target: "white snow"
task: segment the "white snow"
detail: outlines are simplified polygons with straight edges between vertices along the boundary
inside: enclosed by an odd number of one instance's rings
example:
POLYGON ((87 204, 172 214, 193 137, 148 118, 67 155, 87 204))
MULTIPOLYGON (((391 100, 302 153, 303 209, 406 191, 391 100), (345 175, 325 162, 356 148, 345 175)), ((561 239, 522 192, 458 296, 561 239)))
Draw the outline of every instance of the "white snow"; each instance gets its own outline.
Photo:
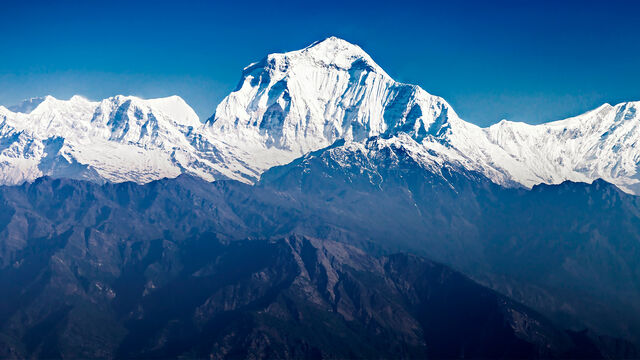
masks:
POLYGON ((339 139, 348 140, 344 147, 361 148, 369 139, 368 152, 376 152, 376 146, 403 146, 416 161, 436 171, 446 163, 480 172, 500 185, 529 187, 541 183, 557 183, 568 180, 589 182, 601 177, 629 192, 640 194, 640 127, 639 102, 605 105, 577 117, 538 125, 502 121, 485 129, 461 120, 446 101, 414 85, 397 83, 359 47, 337 38, 332 37, 301 50, 271 55, 244 68, 240 86, 219 104, 212 118, 203 123, 183 99, 177 96, 147 100, 132 96, 115 96, 95 103, 77 95, 66 101, 50 97, 30 99, 17 107, 0 107, 0 184, 18 184, 45 175, 115 182, 130 181, 142 183, 187 172, 208 180, 229 178, 251 183, 272 166, 285 164, 307 153, 330 145, 339 139))

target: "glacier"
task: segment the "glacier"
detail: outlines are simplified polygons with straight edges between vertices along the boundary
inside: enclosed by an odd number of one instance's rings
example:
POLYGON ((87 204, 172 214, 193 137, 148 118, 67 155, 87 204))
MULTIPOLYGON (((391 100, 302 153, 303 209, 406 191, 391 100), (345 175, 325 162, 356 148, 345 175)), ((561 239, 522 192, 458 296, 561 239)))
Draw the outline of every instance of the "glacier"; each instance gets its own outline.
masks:
POLYGON ((601 178, 630 193, 640 194, 639 102, 627 102, 612 106, 608 104, 573 118, 534 125, 505 121, 483 128, 461 119, 444 99, 430 94, 417 85, 396 82, 360 47, 334 36, 300 50, 269 55, 244 69, 238 87, 219 103, 210 119, 202 121, 183 99, 177 96, 147 100, 132 96, 115 96, 95 103, 77 95, 66 101, 49 97, 32 99, 16 107, 0 107, 0 184, 19 184, 45 175, 105 182, 132 181, 142 183, 186 173, 208 180, 233 179, 248 183, 257 182, 264 171, 289 162, 340 141, 345 150, 359 148, 375 159, 375 152, 385 147, 403 148, 420 164, 436 172, 444 165, 480 173, 499 185, 530 188, 538 183, 557 184, 566 180, 588 182, 601 178))

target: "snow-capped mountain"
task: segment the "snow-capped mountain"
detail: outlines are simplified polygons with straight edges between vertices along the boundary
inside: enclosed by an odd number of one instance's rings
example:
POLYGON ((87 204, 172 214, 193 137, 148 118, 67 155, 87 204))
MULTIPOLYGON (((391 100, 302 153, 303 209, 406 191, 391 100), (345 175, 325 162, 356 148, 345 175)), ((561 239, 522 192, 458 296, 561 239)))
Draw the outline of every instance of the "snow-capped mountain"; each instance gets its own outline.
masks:
POLYGON ((35 108, 28 112, 14 112, 0 106, 0 181, 4 184, 18 184, 45 175, 60 177, 115 182, 132 181, 143 183, 166 177, 174 177, 186 172, 209 180, 240 176, 228 171, 238 164, 235 159, 227 159, 216 150, 225 146, 215 144, 215 140, 202 131, 203 125, 196 114, 181 98, 174 96, 166 98, 146 100, 131 96, 116 96, 95 103, 76 95, 69 100, 59 100, 47 95, 35 108))
POLYGON ((245 149, 250 156, 247 162, 261 168, 288 162, 305 153, 328 146, 338 139, 347 139, 346 147, 353 147, 353 143, 364 144, 370 136, 385 137, 384 146, 405 147, 425 167, 436 168, 444 163, 481 173, 500 185, 529 187, 541 183, 559 183, 565 180, 589 182, 600 177, 630 192, 640 193, 640 182, 636 170, 640 160, 640 151, 636 144, 640 138, 636 110, 639 103, 625 103, 613 106, 607 104, 577 117, 535 126, 504 121, 487 128, 482 128, 460 119, 448 103, 439 97, 431 95, 418 86, 396 82, 359 47, 337 38, 332 37, 301 50, 282 54, 273 54, 245 68, 238 88, 222 101, 209 121, 212 134, 230 145, 245 149))
POLYGON ((607 104, 578 117, 534 126, 504 121, 487 128, 481 128, 461 119, 446 101, 430 94, 418 86, 396 82, 359 47, 332 36, 301 50, 270 55, 244 69, 238 88, 223 100, 209 120, 202 123, 193 110, 179 97, 145 100, 135 97, 117 96, 94 103, 78 96, 65 101, 51 97, 30 99, 19 106, 0 109, 0 184, 16 184, 45 175, 116 182, 131 181, 142 183, 186 173, 210 180, 229 178, 251 183, 270 167, 288 163, 305 154, 328 146, 343 138, 347 147, 365 147, 371 158, 380 147, 404 148, 420 164, 435 171, 444 164, 482 174, 500 185, 530 187, 539 183, 557 183, 568 180, 589 182, 600 177, 630 192, 640 193, 640 178, 637 173, 640 156, 637 103, 607 104))
POLYGON ((385 133, 408 132, 420 137, 439 132, 440 120, 446 120, 453 111, 443 99, 429 94, 417 86, 397 83, 388 75, 359 47, 337 38, 332 37, 301 50, 282 54, 272 54, 245 68, 238 88, 223 100, 209 120, 211 134, 233 146, 246 149, 250 156, 248 162, 264 170, 272 166, 288 162, 308 152, 328 146, 338 139, 362 142, 370 137, 385 133))
POLYGON ((627 192, 640 193, 640 175, 637 170, 640 163, 640 117, 638 113, 640 102, 627 102, 613 106, 606 104, 584 114, 564 120, 534 126, 523 123, 503 121, 483 130, 488 141, 500 147, 518 166, 503 166, 514 180, 528 187, 540 183, 559 183, 565 180, 588 182, 600 178, 615 184, 627 192))

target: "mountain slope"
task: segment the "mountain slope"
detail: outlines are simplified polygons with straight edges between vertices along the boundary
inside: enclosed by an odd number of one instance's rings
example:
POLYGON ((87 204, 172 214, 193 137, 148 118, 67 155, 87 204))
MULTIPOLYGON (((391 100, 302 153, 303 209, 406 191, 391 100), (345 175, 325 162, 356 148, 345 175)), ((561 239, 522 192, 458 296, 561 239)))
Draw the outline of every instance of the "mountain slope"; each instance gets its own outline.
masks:
POLYGON ((63 239, 70 250, 97 266, 109 267, 107 260, 116 262, 121 256, 119 247, 122 242, 164 239, 180 242, 196 235, 214 233, 219 240, 226 242, 246 239, 279 238, 295 234, 341 242, 380 255, 403 251, 420 254, 446 264, 542 313, 564 328, 576 330, 590 329, 600 334, 640 341, 640 266, 638 262, 640 251, 640 205, 636 197, 626 194, 603 182, 536 187, 533 191, 506 189, 492 183, 481 175, 445 168, 439 176, 419 167, 403 149, 388 147, 384 157, 395 160, 373 162, 362 152, 360 165, 344 168, 338 161, 318 156, 295 165, 277 169, 279 174, 267 174, 263 183, 253 186, 231 181, 205 182, 197 178, 182 176, 176 179, 151 182, 143 186, 130 183, 101 185, 85 182, 43 178, 32 184, 0 188, 0 267, 21 267, 21 259, 57 246, 57 239, 63 239))
MULTIPOLYGON (((640 340, 640 262, 640 200, 601 180, 591 184, 567 182, 560 185, 539 185, 530 190, 504 188, 493 183, 481 173, 437 162, 439 157, 423 157, 419 145, 407 138, 408 145, 398 141, 401 137, 390 139, 371 139, 366 144, 352 143, 339 144, 310 154, 285 166, 273 168, 263 175, 260 186, 275 189, 301 202, 320 224, 327 224, 359 234, 357 240, 343 233, 341 240, 374 251, 408 251, 421 254, 454 267, 471 277, 534 308, 562 324, 578 329, 585 327, 604 333, 640 340)), ((297 231, 309 231, 301 226, 297 231)))
MULTIPOLYGON (((227 181, 208 183, 193 177, 182 176, 141 185, 130 183, 98 185, 90 182, 44 178, 18 187, 0 187, 0 283, 6 294, 0 305, 0 355, 7 357, 206 357, 212 353, 233 357, 267 354, 278 357, 372 357, 372 351, 392 357, 472 357, 632 357, 634 348, 624 341, 600 336, 593 332, 564 332, 566 322, 551 323, 537 313, 475 283, 448 268, 416 256, 398 255, 373 256, 349 244, 370 244, 369 250, 397 247, 442 257, 440 250, 462 246, 475 256, 491 248, 473 237, 473 226, 483 229, 476 218, 462 219, 477 207, 453 202, 459 209, 446 206, 458 197, 451 189, 438 205, 430 205, 434 215, 417 228, 403 229, 402 217, 411 218, 432 199, 412 188, 414 203, 404 203, 397 193, 353 194, 321 202, 279 189, 227 181), (398 223, 391 229, 381 220, 385 217, 398 223), (440 227, 448 223, 461 230, 456 233, 440 227), (461 217, 445 220, 455 210, 461 217), (440 241, 441 248, 430 248, 440 241)), ((550 299, 575 308, 574 319, 583 320, 574 330, 583 330, 600 308, 580 309, 580 302, 558 293, 550 299)), ((546 258, 547 272, 553 277, 563 276, 542 240, 530 241, 540 258, 546 258)), ((520 266, 523 259, 515 248, 510 257, 499 257, 495 250, 479 261, 509 259, 520 266)), ((632 307, 622 303, 616 306, 626 317, 609 319, 627 326, 633 317, 632 307)), ((610 279, 602 267, 595 267, 583 280, 610 279)), ((494 284, 511 285, 516 296, 532 279, 494 284)), ((568 190, 549 188, 543 199, 557 197, 568 190)), ((435 193, 451 188, 434 177, 435 193)), ((512 280, 526 273, 518 266, 504 269, 514 272, 512 280)), ((509 211, 493 214, 497 222, 509 217, 509 211)), ((594 280, 592 292, 608 290, 594 280)), ((572 257, 570 246, 563 250, 558 256, 572 257)), ((588 221, 589 226, 606 231, 604 226, 588 221)), ((457 200, 472 200, 468 191, 457 200)), ((593 253, 583 250, 577 259, 593 253)), ((620 278, 619 283, 630 285, 629 280, 620 278)), ((596 196, 598 189, 585 185, 596 196)), ((637 256, 630 244, 630 258, 637 256)), ((586 210, 597 213, 598 205, 586 210)))
POLYGON ((107 358, 206 357, 350 358, 501 357, 525 358, 573 357, 599 358, 610 354, 601 341, 587 334, 561 331, 537 313, 475 283, 452 270, 419 257, 401 254, 375 258, 356 248, 331 241, 299 236, 281 238, 228 241, 228 231, 241 238, 244 220, 233 216, 240 213, 220 198, 221 194, 254 190, 241 184, 217 185, 183 177, 140 186, 132 184, 98 185, 80 182, 43 179, 31 185, 2 189, 3 210, 13 209, 13 215, 1 219, 5 235, 12 233, 20 238, 19 226, 28 223, 26 242, 15 252, 1 254, 0 281, 6 295, 0 306, 0 356, 15 358, 103 357, 107 358), (201 204, 186 212, 180 202, 193 203, 199 199, 201 204), (175 222, 162 222, 163 217, 176 218, 175 222))

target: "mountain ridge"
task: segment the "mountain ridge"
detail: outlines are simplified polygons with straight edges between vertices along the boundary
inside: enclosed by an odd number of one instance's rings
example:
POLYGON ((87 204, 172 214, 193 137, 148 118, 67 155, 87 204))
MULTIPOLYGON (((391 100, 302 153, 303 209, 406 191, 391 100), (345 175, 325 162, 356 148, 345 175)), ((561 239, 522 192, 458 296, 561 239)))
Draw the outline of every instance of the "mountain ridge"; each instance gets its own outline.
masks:
MULTIPOLYGON (((470 179, 451 179, 454 189, 435 177, 421 192, 416 186, 419 179, 409 167, 402 175, 390 168, 382 190, 348 191, 334 178, 333 188, 301 188, 308 197, 300 196, 290 189, 246 185, 233 180, 211 182, 189 175, 147 183, 97 184, 81 180, 44 178, 18 186, 0 186, 0 282, 8 294, 0 309, 0 354, 11 357, 60 357, 63 353, 79 357, 128 357, 177 356, 191 350, 204 357, 211 353, 235 354, 230 349, 294 356, 281 352, 282 346, 297 354, 300 342, 319 348, 326 357, 346 355, 344 348, 366 357, 370 349, 385 344, 379 351, 399 351, 407 357, 461 357, 460 351, 478 356, 535 357, 634 357, 638 351, 618 334, 591 326, 596 308, 582 309, 559 293, 552 293, 552 303, 583 320, 579 324, 548 318, 549 307, 543 307, 544 315, 512 300, 522 288, 500 288, 501 293, 513 292, 507 298, 472 281, 430 257, 395 253, 401 250, 438 255, 437 248, 475 257, 487 246, 466 237, 478 232, 468 226, 477 222, 477 204, 485 190, 499 192, 489 205, 503 206, 505 199, 499 193, 523 196, 515 208, 532 204, 527 191, 490 185, 487 190, 470 179), (393 184, 393 175, 408 182, 410 193, 393 184), (427 217, 420 227, 410 227, 416 215, 427 217), (375 245, 387 250, 373 255, 375 245), (391 230, 385 221, 397 222, 391 230), (469 189, 479 197, 469 197, 469 189), (458 214, 448 221, 447 214, 458 214)), ((572 238, 558 231, 559 241, 536 241, 536 235, 520 244, 538 249, 524 257, 515 250, 505 259, 515 264, 504 275, 524 275, 523 262, 543 260, 543 267, 533 278, 544 278, 551 271, 556 279, 563 255, 577 262, 574 266, 598 266, 586 274, 589 281, 626 273, 597 273, 619 263, 588 263, 594 253, 572 250, 572 238)), ((607 184, 618 193, 601 192, 593 185, 567 183, 565 190, 549 186, 536 213, 548 214, 550 207, 573 193, 591 193, 595 202, 584 210, 599 222, 588 225, 606 234, 612 210, 619 212, 632 197, 607 184)), ((616 308, 625 316, 608 319, 616 324, 632 325, 638 310, 627 303, 616 308)), ((565 224, 552 213, 546 218, 524 218, 518 229, 549 221, 551 227, 565 224)), ((517 219, 509 207, 501 213, 491 212, 489 229, 506 219, 517 219)), ((617 251, 634 250, 624 255, 633 259, 638 249, 604 239, 599 240, 617 251)), ((588 284, 592 292, 602 295, 601 282, 588 284)), ((639 224, 622 222, 622 229, 639 224)), ((501 247, 501 240, 488 242, 501 247)))
POLYGON ((640 132, 636 125, 638 101, 603 106, 574 117, 536 125, 504 121, 483 128, 462 120, 444 99, 430 94, 419 86, 395 82, 361 47, 331 36, 300 50, 271 54, 244 69, 238 88, 222 101, 208 120, 202 121, 180 97, 172 97, 147 100, 119 95, 95 103, 76 96, 65 102, 48 96, 28 113, 15 113, 4 107, 0 108, 1 139, 0 164, 4 174, 0 183, 11 184, 32 180, 42 175, 63 176, 106 181, 137 181, 142 183, 164 177, 174 177, 181 173, 190 173, 208 180, 233 179, 254 184, 268 168, 286 164, 303 155, 326 147, 341 139, 351 142, 366 143, 373 137, 398 138, 408 147, 420 149, 421 156, 437 156, 444 162, 472 171, 480 172, 500 186, 529 188, 540 183, 559 183, 565 180, 588 182, 601 177, 630 193, 640 193, 640 132), (78 150, 88 142, 84 132, 106 137, 102 148, 78 150), (60 148, 48 146, 44 143, 62 142, 60 148), (102 122, 94 121, 98 110, 103 115, 102 122))

